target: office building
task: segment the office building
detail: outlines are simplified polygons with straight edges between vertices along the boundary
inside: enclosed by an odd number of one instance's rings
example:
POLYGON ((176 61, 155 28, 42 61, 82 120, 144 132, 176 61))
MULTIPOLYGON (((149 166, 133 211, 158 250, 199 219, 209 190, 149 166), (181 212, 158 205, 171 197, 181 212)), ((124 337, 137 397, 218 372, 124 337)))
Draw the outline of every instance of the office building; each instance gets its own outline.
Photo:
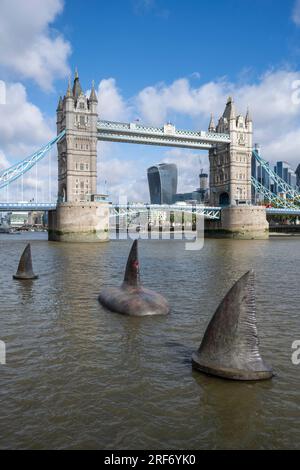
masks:
POLYGON ((162 163, 148 168, 147 172, 151 204, 173 204, 177 190, 177 166, 174 164, 162 163))

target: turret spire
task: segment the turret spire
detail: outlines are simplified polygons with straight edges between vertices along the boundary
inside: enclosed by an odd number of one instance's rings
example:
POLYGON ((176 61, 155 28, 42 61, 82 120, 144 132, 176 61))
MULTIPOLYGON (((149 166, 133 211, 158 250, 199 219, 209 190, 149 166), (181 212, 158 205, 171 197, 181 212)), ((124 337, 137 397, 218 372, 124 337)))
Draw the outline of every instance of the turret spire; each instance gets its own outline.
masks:
POLYGON ((211 113, 210 121, 208 129, 209 132, 215 132, 216 130, 216 126, 215 126, 213 114, 211 113))
POLYGON ((224 113, 223 112, 223 117, 227 119, 227 120, 236 119, 236 112, 233 98, 230 96, 229 95, 227 102, 224 113))
POLYGON ((73 92, 73 96, 76 100, 81 93, 82 95, 82 90, 81 85, 79 79, 78 71, 76 67, 72 92, 73 92))
POLYGON ((98 101, 95 89, 95 84, 93 79, 92 83, 92 87, 89 99, 90 102, 95 102, 97 103, 98 101))
POLYGON ((60 96, 57 108, 57 111, 61 111, 63 107, 63 104, 62 97, 60 96))
POLYGON ((248 105, 247 109, 245 121, 247 123, 252 121, 252 118, 250 114, 249 107, 248 105))
POLYGON ((71 80, 70 75, 68 81, 68 86, 67 90, 66 95, 67 98, 72 97, 71 86, 71 80))

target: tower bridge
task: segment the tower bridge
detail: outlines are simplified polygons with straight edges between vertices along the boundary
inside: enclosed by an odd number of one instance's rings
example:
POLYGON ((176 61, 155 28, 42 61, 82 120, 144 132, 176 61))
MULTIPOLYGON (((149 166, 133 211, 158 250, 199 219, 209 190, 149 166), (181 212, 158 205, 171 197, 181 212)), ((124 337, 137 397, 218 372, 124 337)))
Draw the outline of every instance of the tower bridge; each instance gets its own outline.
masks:
MULTIPOLYGON (((179 130, 171 122, 161 127, 145 126, 138 122, 128 123, 101 120, 98 116, 98 98, 93 84, 89 98, 83 92, 77 71, 72 86, 70 80, 65 96, 60 97, 57 108, 57 135, 53 140, 23 161, 0 173, 0 189, 8 186, 40 161, 56 144, 58 151, 58 192, 57 205, 48 203, 30 203, 36 209, 49 210, 49 239, 69 241, 106 241, 108 237, 109 217, 117 210, 122 212, 139 210, 137 205, 132 205, 126 209, 110 204, 97 194, 97 141, 123 142, 139 144, 189 148, 208 151, 210 167, 210 207, 199 206, 196 210, 207 219, 207 228, 224 235, 245 238, 267 238, 268 227, 265 208, 251 205, 251 184, 259 189, 259 182, 251 180, 251 162, 253 151, 253 123, 248 109, 245 116, 237 113, 233 99, 229 97, 224 110, 216 125, 212 116, 207 131, 179 130)), ((0 210, 20 210, 29 209, 29 205, 1 203, 0 210)), ((293 211, 298 214, 298 206, 286 203, 289 208, 282 209, 285 213, 293 211)), ((188 212, 196 209, 182 206, 181 210, 188 212)), ((284 208, 284 202, 275 201, 284 208)), ((147 211, 152 208, 147 204, 147 211)))

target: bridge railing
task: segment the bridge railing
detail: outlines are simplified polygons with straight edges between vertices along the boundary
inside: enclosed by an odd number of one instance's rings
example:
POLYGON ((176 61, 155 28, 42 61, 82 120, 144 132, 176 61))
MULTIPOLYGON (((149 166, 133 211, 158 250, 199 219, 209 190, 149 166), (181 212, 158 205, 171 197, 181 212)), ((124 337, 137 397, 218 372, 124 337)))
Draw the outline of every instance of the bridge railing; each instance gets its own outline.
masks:
POLYGON ((5 170, 0 173, 0 189, 6 186, 17 179, 28 171, 42 159, 46 156, 46 155, 56 143, 60 141, 65 134, 65 130, 64 130, 48 143, 30 156, 18 163, 5 170))
POLYGON ((111 212, 111 216, 119 215, 124 216, 128 214, 136 213, 151 212, 170 212, 168 213, 180 212, 199 215, 203 216, 208 219, 216 220, 220 219, 221 213, 221 207, 212 207, 200 205, 166 205, 144 204, 111 204, 110 207, 111 212))
POLYGON ((251 177, 251 181, 252 185, 258 193, 262 194, 266 200, 267 200, 271 203, 276 205, 277 207, 286 208, 297 209, 297 205, 296 205, 292 202, 277 195, 264 186, 257 180, 253 177, 251 177))
POLYGON ((223 133, 216 133, 201 131, 178 130, 172 125, 173 129, 166 131, 165 126, 160 128, 156 127, 146 126, 134 123, 128 123, 99 120, 98 123, 98 128, 99 132, 104 131, 119 132, 123 132, 129 134, 144 134, 169 138, 175 137, 180 138, 186 138, 191 139, 201 140, 201 139, 210 141, 230 143, 230 135, 223 133))

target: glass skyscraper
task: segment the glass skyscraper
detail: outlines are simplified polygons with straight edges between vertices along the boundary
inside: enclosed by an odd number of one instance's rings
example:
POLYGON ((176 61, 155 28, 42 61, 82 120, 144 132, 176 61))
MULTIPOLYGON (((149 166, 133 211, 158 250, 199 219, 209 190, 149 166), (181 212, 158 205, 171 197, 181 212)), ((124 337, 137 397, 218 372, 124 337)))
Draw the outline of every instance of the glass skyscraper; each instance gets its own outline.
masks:
MULTIPOLYGON (((296 178, 297 180, 296 174, 294 171, 287 162, 281 161, 279 161, 274 168, 275 173, 279 176, 287 183, 292 186, 296 189, 296 182, 297 184, 296 178)), ((275 191, 276 193, 280 193, 284 192, 282 188, 278 185, 275 185, 275 191)))
MULTIPOLYGON (((280 196, 284 193, 283 188, 278 184, 274 180, 256 159, 252 155, 252 176, 260 183, 266 188, 272 192, 280 196)), ((291 186, 297 189, 297 174, 286 161, 278 161, 274 167, 274 172, 287 183, 291 186)), ((263 199, 263 196, 256 192, 252 186, 252 198, 255 203, 263 199)))
POLYGON ((162 163, 148 168, 147 172, 151 204, 173 204, 175 196, 177 192, 177 166, 174 164, 162 163))

